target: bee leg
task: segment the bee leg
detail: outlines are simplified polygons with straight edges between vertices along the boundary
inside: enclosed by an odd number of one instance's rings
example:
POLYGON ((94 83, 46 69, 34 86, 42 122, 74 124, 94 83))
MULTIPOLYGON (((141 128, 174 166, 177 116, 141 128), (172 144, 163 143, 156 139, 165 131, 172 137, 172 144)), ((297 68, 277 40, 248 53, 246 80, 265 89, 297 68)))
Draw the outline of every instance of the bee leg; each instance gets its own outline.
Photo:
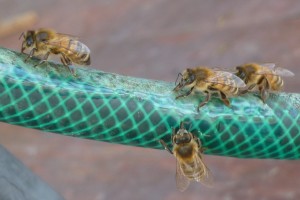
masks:
MULTIPOLYGON (((201 142, 199 138, 196 138, 196 142, 197 142, 199 148, 201 148, 201 142)), ((195 136, 193 134, 193 136, 195 140, 195 136)))
POLYGON ((202 146, 202 144, 200 138, 196 137, 193 133, 192 136, 193 134, 193 139, 195 139, 199 149, 200 154, 201 153, 203 153, 207 148, 202 146))
POLYGON ((171 154, 173 154, 172 150, 170 149, 162 139, 159 140, 159 141, 164 148, 171 154))
POLYGON ((267 97, 268 99, 269 94, 268 89, 269 91, 269 85, 266 79, 264 78, 261 83, 259 87, 259 89, 262 101, 264 102, 262 103, 266 103, 267 97))
POLYGON ((205 91, 203 92, 207 94, 205 100, 198 105, 197 111, 199 112, 200 108, 201 107, 208 103, 208 101, 209 101, 211 97, 211 93, 209 91, 205 91))
POLYGON ((26 41, 24 40, 22 43, 21 49, 21 53, 24 53, 25 47, 24 46, 26 41))
POLYGON ((176 134, 176 131, 174 127, 173 126, 172 131, 171 140, 173 144, 173 142, 174 138, 176 134))
POLYGON ((68 66, 68 64, 66 60, 65 56, 62 55, 60 59, 61 59, 61 61, 64 66, 68 66))
POLYGON ((220 90, 219 94, 220 92, 221 99, 224 103, 225 105, 229 107, 230 106, 230 102, 226 95, 222 92, 220 90))
POLYGON ((37 64, 32 67, 36 67, 40 65, 41 65, 47 61, 50 54, 50 52, 48 52, 44 55, 43 59, 44 60, 42 60, 37 64))
POLYGON ((248 93, 250 91, 247 89, 243 90, 238 93, 241 95, 248 93))
POLYGON ((251 91, 256 85, 257 84, 253 84, 251 85, 246 89, 249 91, 251 91))
POLYGON ((246 89, 242 91, 241 91, 238 93, 242 95, 247 93, 253 89, 256 85, 257 84, 253 84, 251 85, 246 89))
POLYGON ((36 48, 33 48, 30 52, 28 56, 24 61, 26 63, 30 57, 31 58, 32 58, 34 54, 37 50, 36 48))
POLYGON ((192 92, 194 88, 193 86, 187 93, 180 95, 175 98, 176 99, 189 96, 192 92))
POLYGON ((70 59, 63 54, 62 53, 61 60, 61 61, 65 67, 67 67, 69 71, 70 71, 73 76, 76 76, 76 74, 74 70, 70 68, 69 64, 70 65, 72 65, 72 63, 70 59))
POLYGON ((266 103, 266 99, 267 100, 269 96, 269 92, 266 90, 262 90, 262 94, 261 95, 263 103, 266 103))
POLYGON ((172 129, 172 134, 171 138, 173 141, 174 136, 176 135, 176 131, 174 127, 172 129))
POLYGON ((71 68, 70 65, 72 65, 72 62, 69 63, 71 64, 67 66, 67 67, 72 75, 76 77, 77 75, 75 69, 71 68))

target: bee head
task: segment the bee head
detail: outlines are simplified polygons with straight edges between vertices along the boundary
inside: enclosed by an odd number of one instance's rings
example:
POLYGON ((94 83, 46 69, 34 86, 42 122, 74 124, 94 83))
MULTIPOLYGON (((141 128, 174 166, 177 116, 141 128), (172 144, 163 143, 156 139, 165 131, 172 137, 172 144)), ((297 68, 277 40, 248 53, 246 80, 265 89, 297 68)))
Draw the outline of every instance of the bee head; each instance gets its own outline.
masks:
POLYGON ((175 129, 173 129, 173 136, 172 140, 173 144, 185 144, 191 142, 192 138, 193 140, 193 135, 184 128, 184 123, 182 122, 181 121, 180 128, 175 134, 175 129))
POLYGON ((188 69, 184 70, 182 74, 180 72, 178 75, 175 83, 176 85, 176 87, 172 90, 177 91, 188 85, 192 84, 195 80, 195 75, 192 69, 186 68, 188 69), (181 78, 178 84, 177 85, 177 81, 180 76, 181 78))
POLYGON ((247 69, 243 66, 237 66, 236 69, 237 71, 235 75, 242 79, 243 81, 246 77, 247 69))
POLYGON ((23 38, 23 39, 21 51, 23 53, 25 49, 32 47, 34 44, 34 31, 28 31, 24 32, 21 34, 19 39, 21 39, 22 36, 23 38))

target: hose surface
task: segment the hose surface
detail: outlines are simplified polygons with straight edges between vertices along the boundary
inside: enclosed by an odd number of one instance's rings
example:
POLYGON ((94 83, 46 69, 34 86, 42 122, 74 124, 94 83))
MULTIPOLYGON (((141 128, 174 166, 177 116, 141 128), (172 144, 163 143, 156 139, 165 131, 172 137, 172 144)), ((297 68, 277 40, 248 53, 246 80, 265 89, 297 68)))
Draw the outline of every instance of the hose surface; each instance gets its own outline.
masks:
POLYGON ((175 101, 176 94, 172 91, 174 83, 136 78, 103 72, 89 68, 76 68, 77 77, 73 76, 66 67, 50 62, 37 67, 32 67, 39 62, 39 59, 30 59, 24 64, 25 55, 0 47, 0 121, 25 127, 76 137, 142 147, 164 149, 157 140, 162 139, 171 146, 171 135, 173 127, 178 128, 180 121, 187 121, 186 128, 201 139, 203 146, 207 148, 206 154, 248 158, 300 159, 300 94, 287 93, 271 94, 265 105, 254 93, 231 99, 231 107, 226 107, 219 99, 214 98, 205 106, 201 108, 199 114, 196 109, 199 102, 204 98, 197 95, 175 101))

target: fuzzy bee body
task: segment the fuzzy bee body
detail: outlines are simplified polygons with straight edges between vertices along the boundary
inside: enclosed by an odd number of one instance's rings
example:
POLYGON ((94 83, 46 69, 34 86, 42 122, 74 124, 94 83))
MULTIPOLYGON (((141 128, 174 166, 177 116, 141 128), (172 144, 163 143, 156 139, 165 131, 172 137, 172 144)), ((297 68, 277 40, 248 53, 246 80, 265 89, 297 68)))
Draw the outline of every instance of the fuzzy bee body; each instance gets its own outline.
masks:
POLYGON ((277 92, 281 90, 282 90, 283 86, 284 86, 284 82, 281 76, 294 76, 294 74, 290 71, 286 69, 278 67, 275 67, 275 64, 264 64, 248 63, 250 64, 245 64, 241 66, 236 67, 237 71, 236 75, 241 78, 245 82, 247 86, 247 91, 246 89, 244 93, 245 93, 249 91, 259 91, 262 101, 265 102, 268 97, 269 91, 277 92))
POLYGON ((53 30, 49 29, 39 29, 34 31, 32 30, 27 31, 22 34, 24 38, 22 45, 21 51, 22 53, 27 49, 31 50, 28 58, 34 56, 42 57, 42 60, 39 65, 46 61, 50 54, 60 55, 61 61, 65 66, 69 68, 69 70, 73 73, 69 67, 73 63, 84 65, 90 65, 90 51, 88 47, 84 44, 80 42, 77 38, 66 34, 57 33, 53 30))
POLYGON ((200 161, 202 161, 202 157, 199 151, 199 147, 196 141, 192 140, 189 144, 177 145, 175 145, 173 149, 174 155, 177 158, 180 170, 184 176, 191 180, 194 180, 199 182, 201 181, 201 177, 204 177, 206 172, 206 168, 204 164, 200 161))
POLYGON ((173 90, 178 91, 184 88, 189 88, 189 90, 186 94, 177 96, 176 98, 184 97, 190 95, 194 90, 199 91, 206 93, 206 98, 203 102, 198 105, 198 109, 206 104, 210 99, 212 93, 219 93, 221 100, 226 104, 224 105, 230 106, 230 103, 228 97, 238 95, 240 89, 246 86, 244 82, 238 77, 232 73, 218 70, 211 69, 206 67, 197 67, 195 68, 188 68, 181 73, 182 77, 180 81, 173 90))
POLYGON ((203 161, 202 156, 203 148, 199 139, 185 129, 183 123, 181 121, 180 128, 177 132, 177 134, 173 128, 172 138, 173 150, 169 149, 164 141, 160 139, 160 142, 169 152, 175 156, 176 160, 176 182, 177 188, 181 191, 186 190, 192 180, 193 181, 200 182, 206 185, 210 185, 212 181, 211 179, 210 170, 206 166, 203 161))

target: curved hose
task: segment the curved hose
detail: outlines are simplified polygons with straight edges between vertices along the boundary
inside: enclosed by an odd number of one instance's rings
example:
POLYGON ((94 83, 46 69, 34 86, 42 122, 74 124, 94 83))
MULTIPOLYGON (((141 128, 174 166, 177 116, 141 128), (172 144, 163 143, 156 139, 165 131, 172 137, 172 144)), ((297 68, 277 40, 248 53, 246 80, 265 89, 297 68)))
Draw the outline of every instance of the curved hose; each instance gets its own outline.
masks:
POLYGON ((36 68, 32 67, 40 60, 32 59, 24 63, 25 55, 2 48, 0 48, 0 120, 7 123, 82 138, 136 146, 163 149, 158 140, 162 139, 171 145, 172 126, 178 128, 180 121, 189 122, 189 130, 200 138, 203 144, 207 149, 206 154, 250 158, 300 159, 300 95, 283 93, 277 94, 271 94, 265 105, 257 96, 251 94, 231 99, 231 108, 224 106, 220 100, 214 98, 197 113, 196 108, 201 97, 195 95, 181 100, 175 100, 175 95, 172 91, 174 85, 167 82, 128 77, 85 68, 76 68, 77 77, 73 77, 69 70, 62 66, 50 62, 36 68))

